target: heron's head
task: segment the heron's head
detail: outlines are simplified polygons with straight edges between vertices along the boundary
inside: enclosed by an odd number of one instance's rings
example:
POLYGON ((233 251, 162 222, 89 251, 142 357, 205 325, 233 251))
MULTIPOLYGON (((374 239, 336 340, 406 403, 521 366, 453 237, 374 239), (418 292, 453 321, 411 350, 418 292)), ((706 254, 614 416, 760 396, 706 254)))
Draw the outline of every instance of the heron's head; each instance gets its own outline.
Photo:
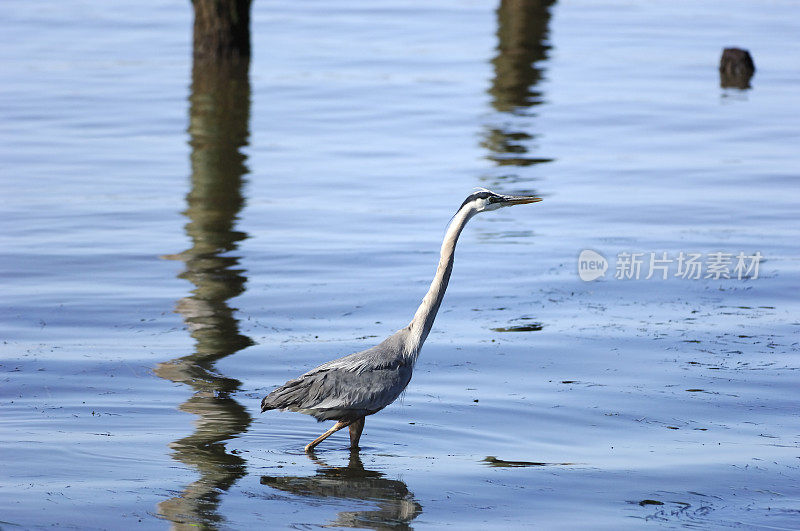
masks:
POLYGON ((488 190, 483 189, 468 196, 462 204, 461 208, 468 205, 473 209, 475 213, 494 210, 505 207, 522 204, 532 203, 541 201, 541 198, 533 196, 519 196, 498 194, 488 190))

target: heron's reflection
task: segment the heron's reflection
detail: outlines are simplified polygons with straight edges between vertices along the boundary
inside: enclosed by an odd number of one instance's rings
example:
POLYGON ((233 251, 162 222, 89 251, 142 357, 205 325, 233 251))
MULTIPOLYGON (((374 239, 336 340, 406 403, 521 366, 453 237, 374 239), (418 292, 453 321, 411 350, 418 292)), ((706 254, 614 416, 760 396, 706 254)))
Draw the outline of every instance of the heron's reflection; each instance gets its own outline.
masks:
MULTIPOLYGON (((497 33, 498 40, 497 53, 493 60, 494 74, 489 92, 492 106, 498 113, 485 129, 481 145, 490 151, 488 158, 496 163, 498 167, 522 167, 551 161, 552 159, 530 155, 535 136, 531 131, 529 121, 531 108, 543 102, 543 93, 536 88, 543 76, 543 70, 538 63, 547 58, 549 47, 547 40, 550 9, 555 0, 501 0, 497 13, 498 28, 497 33)), ((519 177, 504 171, 493 180, 506 181, 519 177)))
POLYGON ((245 460, 226 450, 225 442, 245 431, 252 421, 246 409, 229 395, 240 387, 240 381, 221 375, 214 367, 215 362, 252 344, 251 340, 240 333, 237 319, 227 301, 243 292, 246 278, 235 252, 245 234, 234 229, 238 214, 244 203, 242 192, 243 178, 247 171, 240 148, 248 143, 249 89, 246 62, 230 62, 223 64, 194 64, 190 111, 191 163, 191 189, 187 196, 188 206, 184 213, 189 220, 185 227, 192 247, 168 258, 182 260, 186 266, 180 276, 195 285, 191 295, 180 299, 176 305, 195 341, 194 353, 158 365, 155 372, 160 377, 190 386, 195 392, 179 409, 198 415, 194 433, 171 444, 174 459, 197 469, 201 478, 187 486, 179 495, 159 503, 158 514, 170 520, 175 528, 190 527, 212 528, 223 519, 217 512, 220 494, 246 473, 245 460))
POLYGON ((261 484, 285 492, 318 500, 324 498, 334 498, 344 500, 361 500, 374 502, 377 508, 369 510, 339 512, 335 520, 325 526, 373 529, 411 529, 409 523, 422 512, 422 508, 403 481, 384 478, 383 473, 365 469, 358 452, 352 451, 347 467, 331 467, 311 453, 309 457, 319 466, 314 476, 306 477, 276 476, 261 476, 261 484))

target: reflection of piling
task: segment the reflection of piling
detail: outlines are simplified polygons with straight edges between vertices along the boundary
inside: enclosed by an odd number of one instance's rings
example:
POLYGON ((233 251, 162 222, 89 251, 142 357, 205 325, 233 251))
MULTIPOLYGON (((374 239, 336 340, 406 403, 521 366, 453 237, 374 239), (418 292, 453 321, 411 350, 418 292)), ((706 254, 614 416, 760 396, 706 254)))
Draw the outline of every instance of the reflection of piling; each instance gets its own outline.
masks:
POLYGON ((179 409, 199 416, 193 433, 171 444, 174 459, 194 468, 200 473, 200 478, 186 487, 179 495, 159 503, 157 513, 171 522, 174 528, 214 528, 224 520, 217 510, 221 494, 247 473, 244 459, 226 450, 227 441, 246 431, 252 420, 245 408, 229 395, 240 388, 240 381, 221 375, 214 366, 215 362, 252 344, 250 338, 239 333, 239 323, 227 301, 245 291, 246 278, 235 253, 245 234, 236 230, 236 223, 244 202, 242 189, 247 169, 241 148, 247 145, 250 99, 247 59, 194 60, 190 109, 191 185, 184 214, 188 219, 185 230, 192 244, 187 250, 169 257, 184 261, 185 269, 179 276, 195 285, 192 294, 177 301, 176 311, 181 314, 195 343, 194 353, 158 365, 155 372, 160 377, 190 386, 195 392, 179 409))
POLYGON ((494 76, 490 93, 493 99, 492 104, 498 111, 509 112, 518 107, 527 107, 541 102, 541 94, 532 90, 540 80, 543 72, 534 63, 545 59, 549 47, 546 42, 550 14, 549 9, 555 0, 502 0, 497 10, 498 28, 497 35, 498 39, 497 54, 492 62, 494 66, 494 76))
MULTIPOLYGON (((550 9, 555 0, 501 0, 497 13, 497 53, 493 59, 494 75, 489 92, 494 110, 512 115, 529 115, 529 108, 542 103, 542 93, 536 89, 543 75, 543 69, 537 64, 546 58, 549 47, 547 40, 550 9)), ((548 162, 552 159, 528 156, 529 146, 536 136, 527 129, 516 128, 513 122, 504 119, 501 125, 486 127, 481 145, 490 152, 488 158, 500 166, 528 166, 548 162)))
POLYGON ((755 66, 752 58, 750 54, 747 50, 736 48, 725 48, 721 57, 719 66, 720 78, 720 86, 723 88, 734 88, 745 89, 750 88, 750 81, 755 72, 755 66))
POLYGON ((261 484, 285 492, 317 499, 330 498, 371 501, 377 505, 377 509, 373 510, 339 512, 336 519, 329 526, 338 527, 397 530, 410 529, 409 522, 421 514, 422 508, 403 481, 384 478, 383 473, 365 469, 357 451, 350 453, 350 460, 347 467, 331 467, 311 454, 309 456, 319 467, 314 476, 306 477, 276 476, 262 476, 261 484))

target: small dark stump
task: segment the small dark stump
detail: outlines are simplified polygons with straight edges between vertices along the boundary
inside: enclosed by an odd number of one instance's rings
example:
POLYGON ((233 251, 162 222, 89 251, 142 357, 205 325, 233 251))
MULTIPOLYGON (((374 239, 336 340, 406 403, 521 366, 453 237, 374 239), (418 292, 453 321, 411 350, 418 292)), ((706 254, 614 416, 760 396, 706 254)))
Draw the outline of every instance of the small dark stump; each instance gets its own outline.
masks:
POLYGON ((747 50, 736 48, 725 48, 721 57, 719 69, 720 73, 720 85, 724 88, 734 88, 745 89, 750 88, 750 80, 755 72, 755 68, 753 60, 750 54, 747 50))

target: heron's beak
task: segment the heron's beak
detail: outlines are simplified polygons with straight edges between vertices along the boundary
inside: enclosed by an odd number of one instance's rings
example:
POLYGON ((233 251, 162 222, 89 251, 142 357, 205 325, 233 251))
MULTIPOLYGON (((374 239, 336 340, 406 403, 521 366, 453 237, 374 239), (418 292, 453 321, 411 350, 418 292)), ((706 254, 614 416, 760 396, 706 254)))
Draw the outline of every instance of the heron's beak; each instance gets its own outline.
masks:
POLYGON ((542 198, 533 196, 502 196, 503 200, 503 206, 509 206, 521 204, 525 204, 538 202, 542 201, 542 198))

